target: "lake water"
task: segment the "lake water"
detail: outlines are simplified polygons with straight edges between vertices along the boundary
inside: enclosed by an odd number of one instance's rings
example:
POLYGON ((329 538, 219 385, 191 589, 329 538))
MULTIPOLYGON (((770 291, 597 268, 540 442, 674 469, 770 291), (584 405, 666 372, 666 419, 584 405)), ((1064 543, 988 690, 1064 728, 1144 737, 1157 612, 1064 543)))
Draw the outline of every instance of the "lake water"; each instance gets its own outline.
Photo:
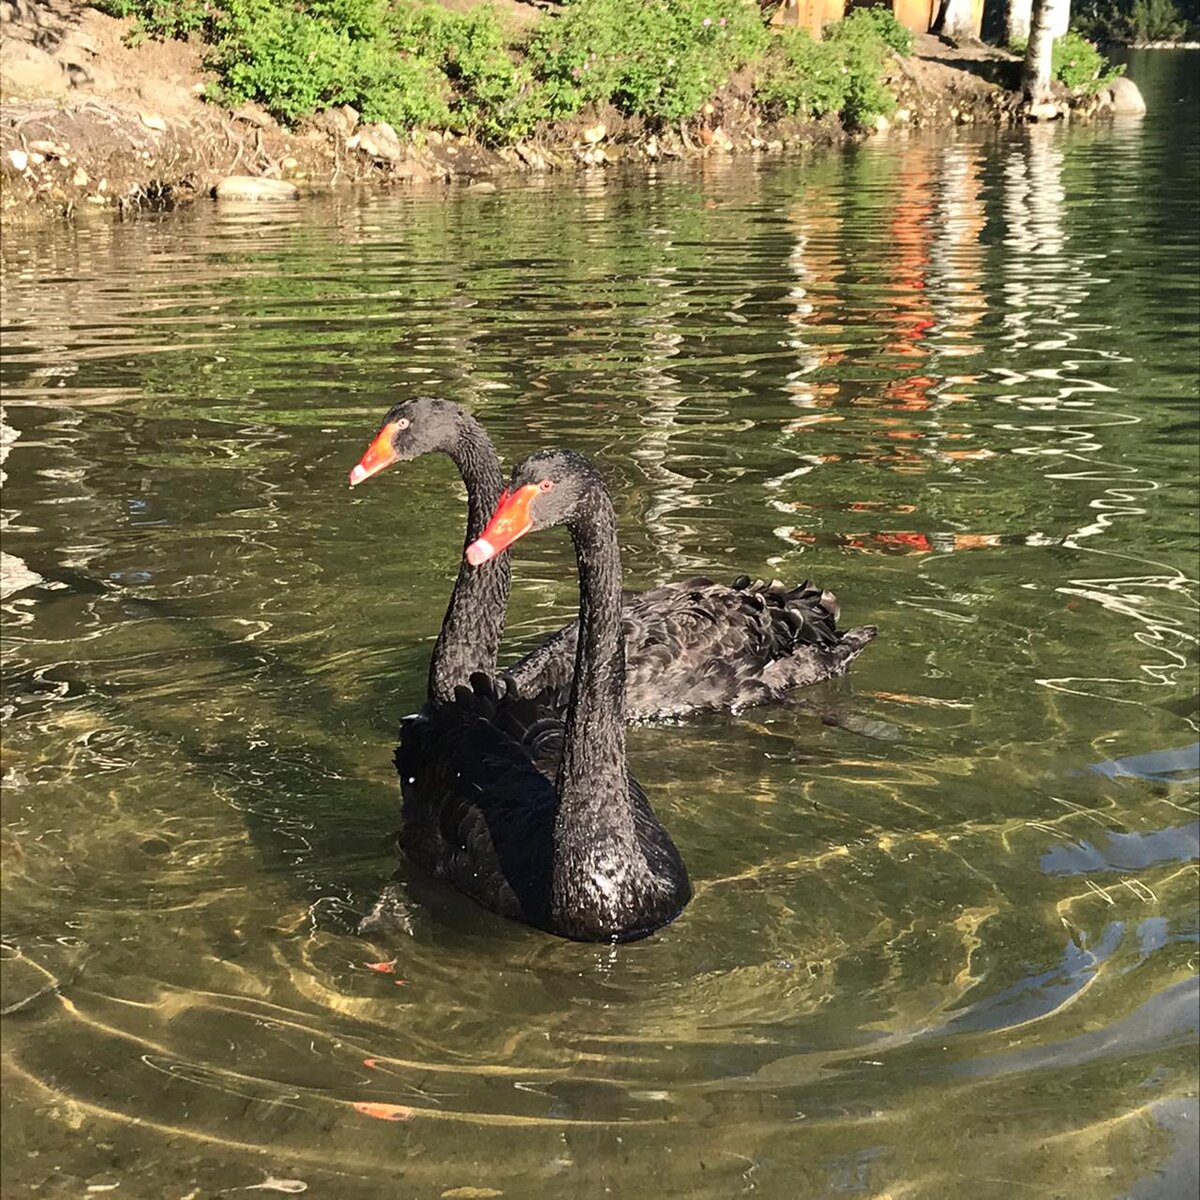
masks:
MULTIPOLYGON (((1143 123, 886 139, 782 162, 742 158, 635 174, 519 182, 494 194, 343 194, 270 209, 212 207, 7 234, 3 242, 4 522, 4 1196, 204 1198, 284 1178, 339 1200, 409 1197, 1130 1197, 1193 1196, 1197 1178, 1197 549, 1200 98, 1196 55, 1142 53, 1131 65, 1152 106, 1143 123), (396 869, 386 840, 399 818, 391 755, 398 716, 415 708, 461 547, 463 492, 444 458, 396 468, 351 494, 345 480, 391 401, 425 392, 469 403, 510 461, 539 446, 571 445, 602 463, 615 495, 629 586, 706 573, 815 578, 839 594, 846 623, 877 622, 881 634, 845 679, 810 693, 808 707, 633 729, 631 762, 689 864, 697 896, 679 921, 645 942, 613 949, 567 943, 505 922, 402 868, 396 888, 411 925, 359 938, 353 928, 396 869)), ((567 537, 559 530, 516 547, 511 652, 572 614, 576 582, 567 537)))

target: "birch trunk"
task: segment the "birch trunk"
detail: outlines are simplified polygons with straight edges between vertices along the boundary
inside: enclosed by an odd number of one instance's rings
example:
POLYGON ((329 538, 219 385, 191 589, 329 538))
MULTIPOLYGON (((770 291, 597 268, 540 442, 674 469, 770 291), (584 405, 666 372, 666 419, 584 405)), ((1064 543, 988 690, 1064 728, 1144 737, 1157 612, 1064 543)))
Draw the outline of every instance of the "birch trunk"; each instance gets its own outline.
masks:
POLYGON ((1027 42, 1030 32, 1032 5, 1032 0, 1009 0, 1006 17, 1006 26, 1005 33, 1008 46, 1020 42, 1027 42))
POLYGON ((1030 30, 1022 77, 1022 89, 1032 103, 1037 104, 1050 100, 1051 60, 1054 39, 1065 31, 1070 13, 1069 0, 1033 0, 1030 30))

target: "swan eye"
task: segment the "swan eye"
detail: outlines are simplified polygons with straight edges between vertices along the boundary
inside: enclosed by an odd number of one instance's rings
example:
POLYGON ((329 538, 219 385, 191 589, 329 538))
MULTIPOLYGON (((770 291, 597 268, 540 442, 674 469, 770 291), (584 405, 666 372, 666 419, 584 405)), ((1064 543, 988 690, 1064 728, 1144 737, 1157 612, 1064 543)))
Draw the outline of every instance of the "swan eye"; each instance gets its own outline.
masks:
POLYGON ((401 418, 396 421, 396 428, 398 432, 406 429, 412 424, 408 418, 401 418))
POLYGON ((540 491, 545 492, 549 492, 554 486, 553 480, 548 479, 544 479, 538 484, 540 491))

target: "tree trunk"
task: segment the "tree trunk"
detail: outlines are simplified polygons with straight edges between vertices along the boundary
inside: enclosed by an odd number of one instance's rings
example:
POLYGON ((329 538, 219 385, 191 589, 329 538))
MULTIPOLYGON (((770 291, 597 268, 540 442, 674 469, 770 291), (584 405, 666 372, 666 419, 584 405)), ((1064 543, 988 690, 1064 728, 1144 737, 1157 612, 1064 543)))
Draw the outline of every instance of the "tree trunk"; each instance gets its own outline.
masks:
POLYGON ((1064 31, 1069 20, 1069 0, 1033 0, 1030 30, 1022 77, 1022 89, 1033 104, 1045 103, 1050 97, 1052 41, 1064 31))
POLYGON ((957 40, 978 39, 980 32, 977 21, 979 15, 972 0, 943 0, 940 13, 933 31, 945 37, 957 40))
POLYGON ((1007 9, 1005 33, 1007 43, 1011 45, 1021 42, 1027 42, 1030 32, 1032 5, 1032 0, 1009 0, 1007 9))

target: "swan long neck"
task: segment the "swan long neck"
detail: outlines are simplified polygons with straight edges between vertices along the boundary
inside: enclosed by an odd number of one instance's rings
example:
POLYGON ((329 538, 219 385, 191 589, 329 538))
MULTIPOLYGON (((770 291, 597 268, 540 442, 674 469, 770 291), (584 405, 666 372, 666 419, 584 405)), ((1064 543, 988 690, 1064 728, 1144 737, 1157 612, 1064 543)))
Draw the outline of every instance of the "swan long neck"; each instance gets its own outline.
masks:
POLYGON ((556 904, 575 904, 584 891, 594 900, 615 899, 623 889, 622 866, 641 860, 634 824, 625 759, 624 662, 621 570, 614 513, 606 491, 598 486, 584 513, 569 523, 578 563, 580 590, 580 616, 574 680, 567 716, 563 756, 558 777, 559 806, 555 834, 557 852, 554 887, 556 904))
MULTIPOLYGON (((462 560, 443 623, 431 658, 428 689, 430 701, 445 702, 453 698, 455 685, 467 685, 472 672, 494 673, 499 646, 502 637, 511 579, 508 555, 502 555, 476 569, 462 560)), ((497 453, 485 430, 472 418, 464 414, 459 426, 459 436, 445 451, 459 470, 467 490, 468 513, 463 549, 481 535, 497 503, 504 484, 497 453)))

